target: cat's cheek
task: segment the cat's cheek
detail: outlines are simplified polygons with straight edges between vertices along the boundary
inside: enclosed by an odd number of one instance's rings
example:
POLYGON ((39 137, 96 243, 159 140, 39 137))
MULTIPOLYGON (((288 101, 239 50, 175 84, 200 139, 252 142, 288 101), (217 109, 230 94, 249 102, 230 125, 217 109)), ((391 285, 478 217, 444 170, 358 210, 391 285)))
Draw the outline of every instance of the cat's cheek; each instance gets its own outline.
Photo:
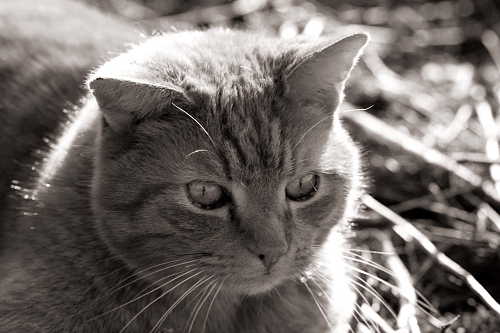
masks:
POLYGON ((214 234, 223 227, 223 225, 227 223, 228 217, 227 209, 223 208, 218 209, 216 213, 207 213, 196 207, 187 207, 184 205, 178 205, 176 206, 163 206, 158 208, 158 214, 163 223, 165 223, 179 233, 191 233, 202 234, 207 237, 214 234))
POLYGON ((184 193, 182 186, 173 186, 165 188, 157 195, 134 213, 135 225, 150 232, 164 233, 185 234, 187 237, 202 233, 208 237, 220 228, 223 220, 227 219, 227 209, 222 208, 210 211, 205 211, 193 205, 184 193))
POLYGON ((342 221, 344 217, 344 213, 348 191, 348 180, 336 175, 321 175, 324 180, 318 193, 309 201, 294 203, 290 203, 295 213, 294 214, 299 220, 307 222, 310 225, 321 228, 330 228, 334 225, 342 221))

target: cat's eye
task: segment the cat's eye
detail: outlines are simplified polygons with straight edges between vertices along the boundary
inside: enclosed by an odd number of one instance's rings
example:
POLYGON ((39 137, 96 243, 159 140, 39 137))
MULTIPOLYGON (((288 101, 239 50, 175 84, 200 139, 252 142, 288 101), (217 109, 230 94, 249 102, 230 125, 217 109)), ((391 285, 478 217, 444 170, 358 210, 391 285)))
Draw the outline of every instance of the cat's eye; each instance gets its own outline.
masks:
POLYGON ((310 198, 318 191, 319 183, 319 175, 311 173, 294 180, 288 184, 285 190, 287 196, 290 200, 297 201, 304 201, 310 198))
POLYGON ((187 184, 187 190, 190 198, 193 203, 199 207, 205 209, 214 209, 219 207, 224 204, 226 200, 226 196, 224 191, 222 187, 216 184, 209 182, 195 181, 187 184))

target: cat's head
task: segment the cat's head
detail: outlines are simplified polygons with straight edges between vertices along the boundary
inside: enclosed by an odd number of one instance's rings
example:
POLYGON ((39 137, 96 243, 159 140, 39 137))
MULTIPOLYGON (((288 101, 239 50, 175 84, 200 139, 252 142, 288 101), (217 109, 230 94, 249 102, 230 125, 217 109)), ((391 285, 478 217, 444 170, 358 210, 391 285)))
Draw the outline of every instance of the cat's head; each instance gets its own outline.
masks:
POLYGON ((268 290, 287 279, 298 276, 312 261, 315 253, 328 236, 333 227, 344 223, 353 206, 353 191, 358 181, 358 152, 345 131, 340 127, 337 108, 343 97, 344 83, 368 40, 367 34, 352 35, 337 41, 282 40, 262 35, 224 30, 211 30, 204 32, 178 33, 154 38, 111 61, 96 71, 88 82, 103 114, 94 175, 93 208, 98 220, 98 228, 112 250, 137 271, 153 267, 166 267, 163 275, 177 274, 179 282, 191 276, 225 280, 236 292, 253 294, 268 290))

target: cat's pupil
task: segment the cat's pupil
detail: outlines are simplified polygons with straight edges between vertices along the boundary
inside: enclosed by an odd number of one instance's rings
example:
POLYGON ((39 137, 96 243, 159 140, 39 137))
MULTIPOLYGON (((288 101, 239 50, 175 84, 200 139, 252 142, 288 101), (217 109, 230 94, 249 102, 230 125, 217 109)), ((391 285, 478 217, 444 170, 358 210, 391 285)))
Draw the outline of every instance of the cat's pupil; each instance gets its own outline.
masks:
POLYGON ((199 207, 205 209, 213 209, 218 207, 223 204, 224 190, 218 185, 213 183, 207 182, 195 181, 187 184, 188 193, 193 203, 199 207))
POLYGON ((308 174, 300 178, 294 180, 288 184, 285 191, 288 198, 295 201, 302 201, 306 200, 310 198, 317 192, 319 184, 319 176, 316 174, 308 174))

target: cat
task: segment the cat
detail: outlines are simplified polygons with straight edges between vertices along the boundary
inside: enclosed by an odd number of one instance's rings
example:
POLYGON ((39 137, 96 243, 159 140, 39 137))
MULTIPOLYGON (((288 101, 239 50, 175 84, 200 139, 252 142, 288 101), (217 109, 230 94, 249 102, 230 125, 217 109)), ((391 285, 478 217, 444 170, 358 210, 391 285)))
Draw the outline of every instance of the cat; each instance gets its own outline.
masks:
POLYGON ((46 144, 41 139, 54 135, 60 123, 65 121, 66 116, 63 110, 71 111, 80 105, 80 99, 86 94, 82 84, 89 70, 96 67, 104 60, 110 58, 109 52, 125 51, 126 43, 140 42, 140 35, 135 28, 78 2, 63 0, 1 0, 0 5, 0 86, 0 159, 0 213, 4 209, 6 200, 12 180, 20 178, 43 154, 36 157, 29 155, 37 150, 44 151, 46 144))
POLYGON ((343 254, 350 217, 356 214, 362 181, 359 150, 342 127, 338 107, 342 101, 345 82, 370 38, 365 32, 336 39, 328 38, 283 40, 263 32, 250 32, 216 28, 203 31, 171 33, 153 37, 102 65, 89 75, 87 84, 91 92, 48 156, 28 200, 23 203, 2 233, 0 260, 0 332, 256 332, 299 332, 303 333, 348 332, 355 305, 355 294, 350 284, 343 254))

